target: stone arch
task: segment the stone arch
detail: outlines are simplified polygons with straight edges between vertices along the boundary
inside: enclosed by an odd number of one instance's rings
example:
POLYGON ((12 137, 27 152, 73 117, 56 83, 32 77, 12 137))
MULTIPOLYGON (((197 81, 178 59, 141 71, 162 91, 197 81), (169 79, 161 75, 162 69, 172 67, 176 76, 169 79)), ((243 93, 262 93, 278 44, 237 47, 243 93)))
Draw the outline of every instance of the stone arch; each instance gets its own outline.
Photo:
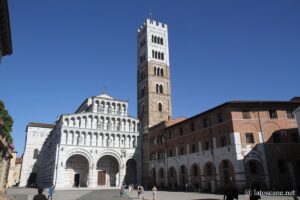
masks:
POLYGON ((116 157, 111 155, 103 155, 98 159, 97 163, 98 179, 98 185, 103 186, 103 185, 106 186, 115 187, 120 185, 120 165, 116 157))
POLYGON ((159 168, 158 172, 157 176, 158 174, 157 184, 158 184, 157 186, 161 188, 165 188, 167 186, 166 179, 167 181, 167 177, 166 170, 162 167, 160 168, 159 168))
POLYGON ((156 176, 156 170, 154 166, 150 171, 150 181, 151 187, 156 186, 157 185, 156 176))
POLYGON ((212 190, 214 187, 216 183, 216 169, 213 163, 209 161, 207 162, 206 163, 203 168, 204 171, 203 172, 205 180, 204 185, 204 189, 207 191, 212 192, 212 190))
POLYGON ((88 180, 90 179, 89 174, 90 163, 86 157, 80 154, 75 154, 70 156, 66 159, 65 166, 65 177, 64 182, 65 186, 70 187, 87 187, 88 185, 88 180))
POLYGON ((90 152, 89 152, 86 150, 81 148, 78 148, 74 149, 70 151, 67 153, 63 162, 64 163, 66 164, 67 159, 72 156, 74 155, 78 155, 76 154, 84 156, 86 159, 87 157, 88 163, 89 161, 89 166, 90 166, 94 163, 93 160, 92 156, 91 156, 90 152))
POLYGON ((188 183, 188 170, 187 168, 184 164, 180 166, 179 171, 179 180, 180 186, 181 188, 185 188, 186 183, 188 183))
POLYGON ((199 189, 201 186, 201 175, 200 166, 196 163, 192 164, 192 165, 190 169, 191 181, 192 187, 194 191, 199 191, 199 189))
POLYGON ((244 163, 245 167, 245 171, 246 181, 247 187, 253 186, 258 189, 262 189, 266 187, 264 178, 265 177, 264 170, 262 162, 257 159, 249 159, 244 163))
POLYGON ((220 188, 224 189, 232 185, 235 186, 235 172, 234 167, 231 161, 227 159, 222 159, 219 165, 220 187, 220 188))
POLYGON ((167 173, 168 179, 168 187, 171 189, 176 189, 178 188, 177 173, 176 168, 172 166, 172 168, 171 166, 168 170, 168 175, 167 173))

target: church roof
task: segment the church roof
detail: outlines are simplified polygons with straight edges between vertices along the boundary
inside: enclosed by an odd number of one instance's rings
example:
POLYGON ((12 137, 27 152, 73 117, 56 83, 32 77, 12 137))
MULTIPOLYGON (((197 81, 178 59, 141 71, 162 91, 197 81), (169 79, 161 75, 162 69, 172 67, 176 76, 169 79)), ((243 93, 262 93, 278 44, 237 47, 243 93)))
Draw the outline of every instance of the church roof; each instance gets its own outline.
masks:
POLYGON ((103 93, 97 96, 98 97, 108 99, 115 99, 106 93, 104 91, 103 93))
POLYGON ((52 124, 40 123, 33 122, 30 122, 28 125, 28 127, 32 127, 47 128, 52 128, 56 125, 52 124))

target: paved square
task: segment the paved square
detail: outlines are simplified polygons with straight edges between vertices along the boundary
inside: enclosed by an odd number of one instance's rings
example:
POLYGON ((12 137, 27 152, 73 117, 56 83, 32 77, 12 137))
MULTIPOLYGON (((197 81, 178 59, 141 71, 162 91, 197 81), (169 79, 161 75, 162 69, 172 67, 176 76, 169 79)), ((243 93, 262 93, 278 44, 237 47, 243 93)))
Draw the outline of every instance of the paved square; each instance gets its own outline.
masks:
MULTIPOLYGON (((72 190, 60 190, 56 191, 53 197, 53 200, 122 200, 118 189, 106 189, 108 190, 102 189, 86 190, 84 189, 76 189, 72 190)), ((157 196, 157 200, 223 200, 223 195, 207 194, 203 193, 185 192, 158 191, 157 196)), ((15 200, 32 200, 34 195, 37 193, 37 189, 25 188, 16 188, 7 190, 8 199, 15 200)), ((137 200, 137 191, 130 191, 126 190, 126 194, 124 200, 137 200)), ((262 196, 261 200, 293 200, 293 197, 282 197, 262 196)), ((152 191, 144 191, 144 200, 152 200, 152 191)), ((239 195, 239 200, 247 200, 250 198, 244 195, 239 195)), ((44 193, 47 197, 46 189, 44 193)))

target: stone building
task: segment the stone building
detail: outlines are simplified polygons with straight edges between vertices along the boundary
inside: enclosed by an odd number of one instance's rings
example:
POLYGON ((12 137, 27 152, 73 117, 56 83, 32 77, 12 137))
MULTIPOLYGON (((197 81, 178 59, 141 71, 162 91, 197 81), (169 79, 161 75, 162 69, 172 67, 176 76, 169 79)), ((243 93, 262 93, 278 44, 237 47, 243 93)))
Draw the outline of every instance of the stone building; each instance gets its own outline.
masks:
POLYGON ((27 126, 27 138, 23 161, 20 186, 35 184, 39 186, 48 186, 53 184, 58 188, 85 187, 91 188, 94 187, 119 187, 122 183, 133 184, 141 183, 141 162, 139 124, 138 120, 128 115, 128 102, 123 100, 117 100, 106 94, 102 94, 88 98, 82 103, 75 113, 61 115, 54 125, 44 125, 32 123, 27 126))
POLYGON ((299 135, 297 129, 297 124, 292 111, 296 108, 300 106, 300 101, 234 101, 227 102, 209 110, 174 124, 169 121, 164 121, 149 129, 150 159, 149 163, 150 179, 151 184, 174 189, 184 188, 187 183, 192 190, 213 191, 221 191, 228 186, 233 185, 240 189, 254 185, 258 188, 265 189, 275 189, 279 190, 300 189, 300 154, 299 135))
POLYGON ((22 163, 22 159, 18 157, 17 156, 17 152, 13 152, 12 157, 10 161, 10 164, 8 176, 8 180, 6 186, 6 188, 8 188, 19 184, 20 178, 21 167, 22 163))
POLYGON ((138 117, 141 122, 143 162, 143 181, 146 185, 149 176, 148 171, 149 156, 148 128, 162 121, 171 119, 172 114, 171 93, 170 76, 169 55, 168 32, 168 27, 167 25, 148 18, 145 23, 138 29, 137 34, 137 105, 138 117))

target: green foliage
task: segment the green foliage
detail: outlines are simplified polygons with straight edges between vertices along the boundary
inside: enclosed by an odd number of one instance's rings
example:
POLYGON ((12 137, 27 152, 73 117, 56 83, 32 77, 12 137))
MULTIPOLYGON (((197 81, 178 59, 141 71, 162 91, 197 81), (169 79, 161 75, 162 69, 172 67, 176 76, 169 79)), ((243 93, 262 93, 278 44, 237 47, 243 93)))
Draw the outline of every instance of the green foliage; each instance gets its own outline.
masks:
POLYGON ((7 142, 10 143, 14 142, 13 141, 13 139, 10 133, 11 133, 13 124, 13 120, 11 116, 10 116, 8 112, 5 108, 4 102, 0 100, 0 119, 2 122, 3 123, 1 127, 0 125, 0 134, 4 137, 5 137, 7 142))

